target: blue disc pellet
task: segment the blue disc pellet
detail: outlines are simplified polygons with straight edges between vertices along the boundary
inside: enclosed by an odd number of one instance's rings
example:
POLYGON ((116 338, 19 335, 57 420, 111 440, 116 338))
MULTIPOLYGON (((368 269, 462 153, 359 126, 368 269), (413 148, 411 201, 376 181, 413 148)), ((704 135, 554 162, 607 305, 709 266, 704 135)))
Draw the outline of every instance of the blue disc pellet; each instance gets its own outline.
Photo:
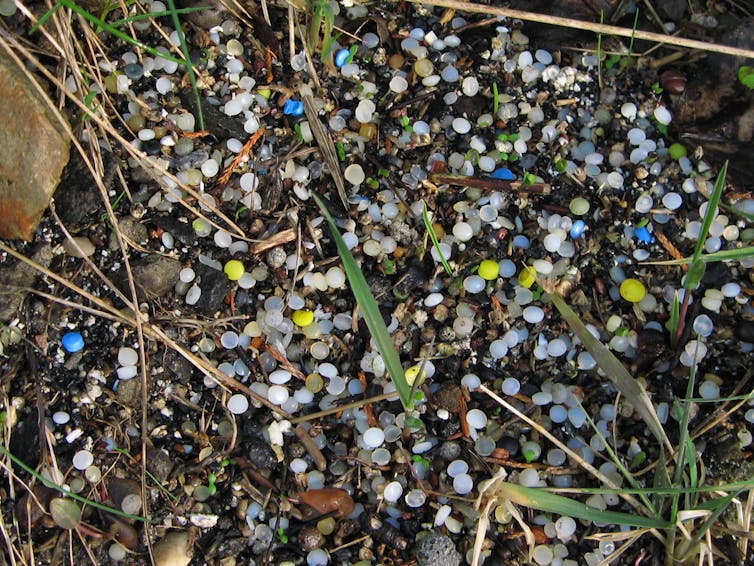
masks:
POLYGON ((492 173, 492 178, 503 180, 515 180, 516 178, 515 174, 511 170, 507 168, 498 168, 492 173))
POLYGON ((74 353, 78 352, 84 348, 85 344, 84 340, 82 336, 79 332, 68 332, 62 336, 61 342, 63 347, 66 351, 70 353, 74 353))
POLYGON ((577 239, 581 237, 584 233, 587 227, 583 220, 577 220, 572 223, 572 225, 570 230, 570 234, 573 239, 577 239))
POLYGON ((351 54, 349 49, 341 49, 334 55, 334 62, 336 67, 340 68, 347 63, 348 59, 349 59, 351 54))
POLYGON ((301 116, 304 112, 303 102, 296 100, 290 99, 285 102, 283 109, 283 113, 287 115, 296 116, 301 116))

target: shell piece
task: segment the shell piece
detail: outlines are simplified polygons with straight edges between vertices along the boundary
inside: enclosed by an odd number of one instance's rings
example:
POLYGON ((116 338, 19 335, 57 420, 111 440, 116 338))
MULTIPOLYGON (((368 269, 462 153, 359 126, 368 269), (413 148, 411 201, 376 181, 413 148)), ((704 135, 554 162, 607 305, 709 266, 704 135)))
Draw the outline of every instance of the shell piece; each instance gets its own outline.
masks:
POLYGON ((354 511, 355 504, 352 498, 345 490, 338 488, 322 488, 309 490, 298 495, 299 500, 311 507, 323 515, 333 513, 336 518, 344 518, 350 515, 354 511))

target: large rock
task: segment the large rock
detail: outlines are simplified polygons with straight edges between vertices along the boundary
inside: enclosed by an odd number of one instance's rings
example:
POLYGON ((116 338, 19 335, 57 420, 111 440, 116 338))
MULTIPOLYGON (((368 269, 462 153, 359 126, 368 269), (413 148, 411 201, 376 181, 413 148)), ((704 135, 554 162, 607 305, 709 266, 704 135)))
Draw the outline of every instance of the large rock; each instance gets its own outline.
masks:
POLYGON ((69 159, 70 142, 60 123, 30 80, 29 75, 16 65, 4 52, 0 53, 0 145, 0 238, 31 240, 38 224, 60 179, 63 169, 69 159))

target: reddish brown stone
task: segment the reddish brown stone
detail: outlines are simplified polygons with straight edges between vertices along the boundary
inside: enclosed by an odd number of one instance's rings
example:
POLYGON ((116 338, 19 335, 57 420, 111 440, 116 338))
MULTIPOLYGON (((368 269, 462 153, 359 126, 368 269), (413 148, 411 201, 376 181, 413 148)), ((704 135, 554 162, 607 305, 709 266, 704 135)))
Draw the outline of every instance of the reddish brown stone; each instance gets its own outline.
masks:
POLYGON ((4 141, 0 145, 0 238, 31 240, 42 215, 60 179, 61 174, 69 158, 70 141, 51 109, 32 83, 27 73, 21 69, 5 53, 0 53, 0 139, 4 141))

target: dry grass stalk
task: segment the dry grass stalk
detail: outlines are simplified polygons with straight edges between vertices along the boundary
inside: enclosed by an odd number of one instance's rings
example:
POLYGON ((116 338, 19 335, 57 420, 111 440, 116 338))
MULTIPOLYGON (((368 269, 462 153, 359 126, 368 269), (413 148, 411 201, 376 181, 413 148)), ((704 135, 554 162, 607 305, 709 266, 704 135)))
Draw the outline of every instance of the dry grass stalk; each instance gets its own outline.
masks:
POLYGON ((408 0, 409 2, 454 9, 459 11, 506 17, 563 27, 590 31, 601 34, 618 36, 639 39, 663 44, 754 59, 754 51, 735 47, 639 30, 569 18, 531 12, 456 0, 408 0))

